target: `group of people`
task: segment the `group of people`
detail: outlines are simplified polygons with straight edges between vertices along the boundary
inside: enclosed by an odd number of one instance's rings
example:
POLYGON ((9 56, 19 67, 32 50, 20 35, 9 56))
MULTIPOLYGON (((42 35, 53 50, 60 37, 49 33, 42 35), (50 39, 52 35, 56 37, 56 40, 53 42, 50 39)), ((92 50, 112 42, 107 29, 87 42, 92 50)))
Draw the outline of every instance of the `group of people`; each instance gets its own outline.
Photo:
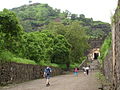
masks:
MULTIPOLYGON (((44 70, 44 74, 43 75, 46 79, 46 86, 50 86, 50 84, 49 80, 51 75, 52 70, 48 65, 44 70)), ((86 66, 88 67, 84 67, 82 68, 84 72, 84 74, 87 74, 88 76, 89 72, 90 66, 86 66)), ((78 76, 78 74, 79 68, 75 68, 74 71, 74 75, 77 76, 78 76)))
MULTIPOLYGON (((88 75, 89 74, 90 66, 86 66, 88 67, 84 67, 82 68, 85 75, 88 75)), ((77 76, 78 76, 78 74, 79 68, 75 68, 74 71, 74 75, 77 76)))

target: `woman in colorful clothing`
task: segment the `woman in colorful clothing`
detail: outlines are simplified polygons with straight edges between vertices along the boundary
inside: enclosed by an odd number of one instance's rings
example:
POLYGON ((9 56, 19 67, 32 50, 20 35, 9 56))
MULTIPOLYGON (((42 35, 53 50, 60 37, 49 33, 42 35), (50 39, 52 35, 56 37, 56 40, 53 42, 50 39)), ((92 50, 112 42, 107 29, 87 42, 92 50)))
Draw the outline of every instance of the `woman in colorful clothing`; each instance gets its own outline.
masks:
POLYGON ((77 76, 78 76, 78 68, 75 68, 74 71, 74 75, 77 76))

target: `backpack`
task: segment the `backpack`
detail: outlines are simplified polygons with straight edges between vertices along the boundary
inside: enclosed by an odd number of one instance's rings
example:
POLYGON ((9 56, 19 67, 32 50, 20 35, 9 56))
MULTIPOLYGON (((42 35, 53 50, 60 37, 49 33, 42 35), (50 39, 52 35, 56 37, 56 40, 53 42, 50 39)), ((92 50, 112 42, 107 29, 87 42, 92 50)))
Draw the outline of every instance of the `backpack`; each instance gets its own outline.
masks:
POLYGON ((46 67, 45 72, 48 76, 49 74, 50 76, 51 70, 50 68, 47 69, 46 67))

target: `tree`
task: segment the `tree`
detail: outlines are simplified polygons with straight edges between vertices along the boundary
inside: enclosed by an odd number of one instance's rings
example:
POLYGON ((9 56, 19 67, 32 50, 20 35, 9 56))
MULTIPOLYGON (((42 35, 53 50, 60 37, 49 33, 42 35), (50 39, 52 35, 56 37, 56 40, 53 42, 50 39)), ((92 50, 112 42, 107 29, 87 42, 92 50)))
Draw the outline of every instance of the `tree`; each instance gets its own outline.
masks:
MULTIPOLYGON (((63 35, 58 35, 54 40, 53 53, 51 57, 53 57, 51 59, 52 63, 63 64, 65 64, 69 66, 69 65, 71 62, 69 56, 70 58, 69 54, 70 56, 70 52, 71 46, 67 41, 63 35)), ((68 68, 69 68, 69 67, 68 66, 68 68)))
POLYGON ((5 9, 1 12, 0 13, 0 19, 1 23, 0 21, 1 28, 0 26, 1 29, 0 29, 3 33, 7 33, 8 35, 8 33, 12 35, 10 36, 20 36, 19 33, 20 35, 23 31, 23 30, 20 24, 19 25, 19 21, 15 14, 14 12, 13 14, 13 12, 6 9, 5 9))
POLYGON ((71 14, 71 20, 76 20, 77 18, 77 14, 71 14))
MULTIPOLYGON (((60 9, 54 9, 48 5, 46 4, 42 4, 38 3, 36 4, 28 5, 24 5, 20 7, 12 9, 17 15, 21 20, 21 23, 23 27, 27 32, 43 30, 44 29, 44 25, 47 25, 52 22, 56 20, 64 24, 64 25, 68 25, 72 22, 76 20, 80 22, 83 27, 88 27, 89 30, 88 30, 87 34, 91 37, 95 36, 96 35, 90 33, 93 32, 93 33, 97 31, 98 32, 99 32, 103 31, 103 35, 101 36, 106 37, 111 30, 110 28, 110 24, 109 23, 105 23, 100 21, 93 21, 93 19, 91 18, 86 18, 84 14, 80 14, 79 16, 76 14, 72 13, 67 10, 66 10, 62 12, 61 11, 60 9)), ((95 38, 98 37, 97 34, 95 38)))
MULTIPOLYGON (((71 46, 70 56, 70 60, 72 60, 74 62, 79 62, 81 56, 82 58, 84 54, 84 53, 88 47, 87 38, 87 36, 85 32, 86 30, 86 28, 82 27, 84 26, 81 26, 79 21, 74 21, 71 23, 68 24, 70 25, 62 25, 64 24, 54 22, 49 24, 47 27, 47 29, 53 33, 57 36, 58 35, 63 35, 67 40, 67 41, 71 46)), ((62 50, 61 48, 60 50, 62 50)))
POLYGON ((47 36, 46 34, 38 32, 33 32, 29 33, 26 33, 24 36, 25 40, 26 38, 26 44, 25 42, 26 46, 25 44, 26 50, 25 57, 32 60, 36 61, 38 63, 43 60, 45 60, 45 49, 46 49, 44 41, 47 36))
POLYGON ((62 23, 58 22, 52 22, 47 25, 49 26, 45 26, 47 27, 45 28, 51 32, 56 35, 60 34, 61 35, 65 35, 66 31, 65 29, 66 29, 64 25, 62 23))
POLYGON ((4 10, 0 12, 0 32, 4 34, 3 41, 4 39, 4 44, 5 48, 15 53, 19 53, 20 51, 21 44, 20 43, 22 39, 23 28, 22 27, 19 23, 19 21, 15 14, 15 13, 12 12, 6 9, 4 9, 4 10), (19 52, 18 50, 19 48, 19 52))
POLYGON ((67 26, 67 32, 65 36, 70 44, 71 44, 72 47, 70 55, 70 60, 71 58, 72 62, 79 62, 80 58, 84 56, 84 53, 87 48, 88 48, 87 37, 86 33, 85 32, 85 28, 79 25, 81 24, 77 21, 76 21, 71 24, 67 26))
POLYGON ((2 33, 0 33, 0 45, 1 43, 0 47, 0 51, 4 49, 4 34, 2 33))

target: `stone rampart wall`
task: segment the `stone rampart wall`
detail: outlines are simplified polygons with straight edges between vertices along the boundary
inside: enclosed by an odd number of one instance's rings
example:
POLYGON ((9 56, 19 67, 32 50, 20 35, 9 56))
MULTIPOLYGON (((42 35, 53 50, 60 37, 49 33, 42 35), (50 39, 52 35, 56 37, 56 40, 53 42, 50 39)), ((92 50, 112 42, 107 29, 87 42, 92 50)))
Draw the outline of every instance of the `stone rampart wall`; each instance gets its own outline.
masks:
MULTIPOLYGON (((43 72, 45 67, 43 66, 34 65, 26 64, 14 63, 10 62, 8 63, 0 63, 0 85, 4 85, 16 83, 19 83, 27 81, 36 79, 43 78, 43 72)), ((52 67, 52 76, 58 75, 62 74, 62 70, 58 68, 52 67)))
POLYGON ((112 48, 105 60, 104 63, 104 68, 103 70, 107 80, 111 83, 110 87, 111 88, 106 90, 120 90, 120 0, 118 0, 118 5, 116 10, 115 13, 114 18, 113 16, 114 21, 112 27, 113 27, 112 32, 112 48))

